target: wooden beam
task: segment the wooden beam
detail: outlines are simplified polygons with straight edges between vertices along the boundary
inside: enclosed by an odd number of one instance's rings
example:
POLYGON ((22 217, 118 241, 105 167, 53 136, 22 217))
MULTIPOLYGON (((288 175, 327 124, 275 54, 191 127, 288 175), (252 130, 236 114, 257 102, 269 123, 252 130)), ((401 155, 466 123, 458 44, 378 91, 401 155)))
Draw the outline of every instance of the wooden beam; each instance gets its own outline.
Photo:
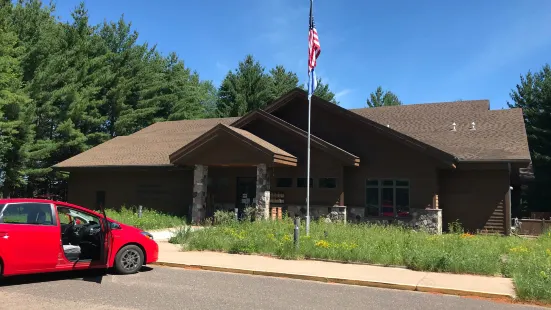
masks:
POLYGON ((291 157, 283 155, 278 154, 274 154, 274 159, 277 159, 285 161, 294 162, 296 163, 297 162, 297 158, 295 157, 291 157))
POLYGON ((297 166, 297 162, 286 161, 284 160, 274 158, 273 162, 277 164, 279 164, 289 166, 297 166))

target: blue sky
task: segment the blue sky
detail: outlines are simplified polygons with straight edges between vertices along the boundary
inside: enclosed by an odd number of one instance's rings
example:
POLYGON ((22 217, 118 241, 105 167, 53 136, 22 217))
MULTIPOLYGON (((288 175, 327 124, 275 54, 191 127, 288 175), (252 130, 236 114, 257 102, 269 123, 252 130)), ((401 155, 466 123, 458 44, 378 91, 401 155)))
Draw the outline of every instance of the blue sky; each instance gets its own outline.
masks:
MULTIPOLYGON (((536 71, 551 60, 551 0, 459 0, 453 1, 431 0, 400 1, 396 0, 367 1, 357 0, 314 0, 314 13, 322 50, 316 71, 337 95, 342 106, 348 108, 364 107, 367 96, 379 85, 396 93, 405 104, 474 99, 489 99, 493 110, 506 107, 510 92, 528 70, 536 71)), ((173 50, 184 60, 187 66, 199 72, 202 79, 210 79, 217 85, 229 70, 234 69, 247 53, 252 54, 268 69, 280 64, 297 73, 303 83, 307 77, 307 64, 308 0, 248 0, 218 1, 212 0, 190 1, 164 0, 151 1, 137 0, 87 0, 86 3, 93 25, 106 20, 117 20, 122 14, 140 34, 140 41, 155 44, 164 55, 173 50)), ((70 19, 70 13, 80 0, 56 0, 56 14, 64 20, 70 19)))

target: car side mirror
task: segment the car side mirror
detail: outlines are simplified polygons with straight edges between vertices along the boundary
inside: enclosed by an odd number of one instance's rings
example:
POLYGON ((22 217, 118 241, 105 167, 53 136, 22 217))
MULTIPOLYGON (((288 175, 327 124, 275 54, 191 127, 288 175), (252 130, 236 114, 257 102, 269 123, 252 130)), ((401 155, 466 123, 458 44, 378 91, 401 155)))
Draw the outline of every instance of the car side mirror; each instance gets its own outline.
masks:
POLYGON ((121 229, 120 225, 118 223, 110 222, 109 221, 110 225, 110 228, 113 229, 121 229))

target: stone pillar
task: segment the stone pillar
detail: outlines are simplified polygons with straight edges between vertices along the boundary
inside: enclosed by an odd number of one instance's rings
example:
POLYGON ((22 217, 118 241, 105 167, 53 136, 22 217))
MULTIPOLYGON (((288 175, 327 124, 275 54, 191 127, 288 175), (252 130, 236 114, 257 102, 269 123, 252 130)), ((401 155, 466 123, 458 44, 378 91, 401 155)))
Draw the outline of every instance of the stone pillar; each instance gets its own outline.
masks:
POLYGON ((269 219, 270 201, 270 176, 269 176, 266 164, 260 164, 257 166, 256 189, 256 199, 257 219, 269 219))
POLYGON ((432 234, 442 234, 442 209, 426 208, 428 209, 411 209, 411 213, 412 217, 409 224, 412 228, 417 229, 421 229, 428 232, 432 234))
POLYGON ((196 165, 194 171, 193 195, 192 216, 192 223, 197 224, 201 223, 205 219, 206 209, 207 183, 208 170, 208 166, 196 165))

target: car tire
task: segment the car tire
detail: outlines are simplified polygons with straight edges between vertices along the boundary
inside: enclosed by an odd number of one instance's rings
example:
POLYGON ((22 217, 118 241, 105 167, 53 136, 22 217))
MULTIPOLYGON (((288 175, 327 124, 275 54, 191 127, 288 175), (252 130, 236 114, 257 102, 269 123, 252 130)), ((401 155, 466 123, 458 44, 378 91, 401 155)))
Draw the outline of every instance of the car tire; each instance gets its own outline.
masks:
POLYGON ((144 261, 144 254, 141 248, 135 245, 127 245, 120 249, 117 254, 115 258, 115 269, 118 273, 123 274, 132 274, 138 272, 142 268, 144 261))

